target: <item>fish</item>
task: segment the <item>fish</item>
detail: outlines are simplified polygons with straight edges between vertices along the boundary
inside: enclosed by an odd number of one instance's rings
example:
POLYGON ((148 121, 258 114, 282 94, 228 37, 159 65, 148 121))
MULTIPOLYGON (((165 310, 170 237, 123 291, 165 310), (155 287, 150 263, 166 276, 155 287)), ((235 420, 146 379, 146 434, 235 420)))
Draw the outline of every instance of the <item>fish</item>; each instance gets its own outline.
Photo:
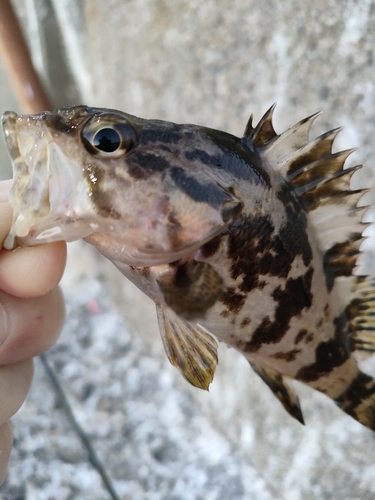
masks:
POLYGON ((373 276, 357 274, 365 227, 363 217, 368 208, 359 201, 367 189, 350 189, 350 178, 362 166, 344 167, 346 160, 353 150, 333 152, 332 145, 341 128, 337 128, 310 140, 310 129, 319 113, 309 116, 278 135, 273 126, 274 104, 255 126, 251 115, 242 138, 202 126, 139 118, 117 110, 88 107, 81 105, 29 116, 6 111, 2 119, 4 134, 14 171, 10 202, 13 208, 12 225, 4 246, 9 250, 19 246, 29 246, 61 240, 72 241, 81 238, 93 245, 156 304, 156 315, 167 358, 193 386, 208 390, 218 362, 218 342, 222 342, 242 354, 290 415, 304 424, 300 400, 292 382, 296 380, 329 397, 342 410, 368 428, 375 430, 375 380, 358 367, 358 357, 372 355, 375 350, 375 288, 373 276))

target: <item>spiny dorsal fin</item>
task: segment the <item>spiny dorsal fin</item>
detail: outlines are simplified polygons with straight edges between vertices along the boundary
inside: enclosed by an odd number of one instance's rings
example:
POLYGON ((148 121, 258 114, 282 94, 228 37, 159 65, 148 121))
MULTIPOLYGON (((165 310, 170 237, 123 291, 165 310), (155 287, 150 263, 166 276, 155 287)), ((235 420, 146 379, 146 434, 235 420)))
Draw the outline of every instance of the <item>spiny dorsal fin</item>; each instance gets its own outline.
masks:
POLYGON ((354 172, 363 166, 359 165, 354 167, 339 171, 333 175, 329 175, 324 178, 319 178, 310 182, 308 177, 306 180, 306 184, 299 183, 295 186, 293 179, 288 179, 295 187, 295 192, 303 202, 306 209, 310 212, 317 208, 322 201, 333 197, 336 195, 347 191, 350 192, 350 180, 354 172))
MULTIPOLYGON (((320 115, 320 111, 304 119, 280 135, 276 133, 273 127, 272 120, 273 114, 276 104, 274 104, 265 114, 255 128, 252 127, 252 123, 253 115, 251 115, 244 134, 245 141, 249 147, 260 149, 267 146, 267 158, 276 170, 282 168, 285 163, 291 164, 295 160, 298 166, 298 160, 302 154, 311 155, 313 149, 316 152, 324 147, 328 153, 331 149, 326 147, 327 143, 332 143, 333 139, 323 137, 316 139, 317 144, 312 144, 308 143, 309 132, 314 121, 320 115), (268 140, 259 140, 263 137, 267 137, 268 140), (307 144, 310 148, 303 149, 307 144)), ((305 158, 303 164, 307 163, 305 158)))
POLYGON ((187 381, 196 387, 207 390, 213 379, 218 360, 217 347, 217 342, 207 333, 197 325, 193 326, 189 323, 176 315, 173 311, 157 304, 156 307, 159 326, 164 347, 169 360, 173 366, 177 367, 187 381))
POLYGON ((365 238, 360 235, 353 235, 351 241, 347 242, 337 243, 331 246, 325 253, 326 261, 330 266, 335 277, 336 276, 351 276, 360 252, 360 246, 365 238))
POLYGON ((244 141, 250 149, 255 150, 276 170, 288 181, 308 214, 310 220, 315 228, 322 250, 325 254, 325 263, 330 264, 333 277, 351 275, 356 264, 363 232, 366 226, 361 221, 367 207, 357 207, 357 203, 366 190, 350 190, 350 178, 361 166, 344 169, 345 161, 354 149, 332 153, 332 145, 341 128, 334 129, 309 142, 309 134, 313 121, 319 116, 319 112, 301 121, 278 136, 273 128, 272 119, 274 105, 266 113, 255 128, 251 124, 247 126, 244 141))
MULTIPOLYGON (((285 174, 292 174, 302 166, 309 164, 313 158, 319 157, 323 158, 331 153, 332 146, 335 139, 342 128, 338 128, 327 132, 318 137, 314 140, 310 142, 308 139, 309 132, 313 123, 320 113, 316 113, 285 132, 282 139, 285 140, 287 134, 291 135, 289 130, 294 132, 293 138, 295 142, 290 146, 292 149, 287 156, 281 155, 278 147, 275 147, 275 153, 279 152, 279 158, 278 167, 283 174, 284 170, 283 168, 285 165, 288 170, 285 174)), ((279 146, 277 143, 275 146, 279 146)))
POLYGON ((261 119, 255 129, 252 124, 253 115, 251 115, 245 129, 244 136, 248 138, 249 142, 256 148, 261 148, 265 146, 276 137, 278 137, 273 127, 272 119, 274 110, 276 106, 275 102, 268 110, 261 119))
MULTIPOLYGON (((317 160, 313 161, 301 166, 298 162, 293 162, 288 169, 287 177, 290 183, 291 181, 295 187, 301 187, 315 183, 317 184, 323 180, 331 178, 340 173, 343 169, 344 163, 350 154, 355 151, 355 148, 335 153, 331 153, 323 156, 317 160)), ((308 162, 310 160, 306 158, 308 162)))
POLYGON ((352 278, 352 286, 350 291, 353 298, 346 308, 346 313, 348 320, 353 349, 359 356, 357 357, 364 358, 375 354, 375 281, 374 277, 362 277, 356 276, 352 278))
POLYGON ((287 412, 294 418, 304 425, 304 421, 298 396, 291 384, 291 381, 289 381, 278 372, 268 367, 266 368, 250 362, 252 368, 269 387, 273 393, 280 401, 287 412))

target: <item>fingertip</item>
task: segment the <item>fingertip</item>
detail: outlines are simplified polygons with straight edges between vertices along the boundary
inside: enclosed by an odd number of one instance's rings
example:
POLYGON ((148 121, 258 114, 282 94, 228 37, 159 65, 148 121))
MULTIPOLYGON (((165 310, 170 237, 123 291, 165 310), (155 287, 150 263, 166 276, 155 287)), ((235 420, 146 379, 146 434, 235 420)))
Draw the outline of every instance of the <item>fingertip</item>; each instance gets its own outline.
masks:
POLYGON ((44 295, 56 287, 62 276, 65 267, 67 251, 65 242, 61 241, 32 247, 22 248, 18 248, 12 251, 2 250, 0 261, 0 288, 10 294, 23 298, 35 297, 44 295))

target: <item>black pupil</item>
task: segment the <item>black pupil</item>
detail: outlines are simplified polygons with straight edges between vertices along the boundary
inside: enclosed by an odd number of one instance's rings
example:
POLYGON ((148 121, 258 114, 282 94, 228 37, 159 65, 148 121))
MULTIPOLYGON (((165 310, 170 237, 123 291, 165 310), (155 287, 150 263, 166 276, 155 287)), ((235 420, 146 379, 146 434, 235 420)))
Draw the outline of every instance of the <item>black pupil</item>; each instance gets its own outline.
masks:
POLYGON ((93 145, 98 149, 105 152, 113 152, 117 150, 120 146, 120 137, 117 131, 111 128, 104 128, 99 130, 94 137, 93 141, 93 145))

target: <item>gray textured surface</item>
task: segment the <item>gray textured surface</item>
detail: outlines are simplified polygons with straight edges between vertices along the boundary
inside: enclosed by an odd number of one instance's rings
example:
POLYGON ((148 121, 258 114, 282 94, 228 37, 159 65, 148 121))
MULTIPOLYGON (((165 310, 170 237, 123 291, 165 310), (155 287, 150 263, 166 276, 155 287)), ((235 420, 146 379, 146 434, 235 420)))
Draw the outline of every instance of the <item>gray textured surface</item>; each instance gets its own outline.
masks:
MULTIPOLYGON (((95 447, 120 498, 184 500, 249 499, 322 499, 369 500, 375 497, 375 439, 372 433, 342 413, 321 395, 299 386, 307 427, 302 427, 283 413, 282 408, 236 352, 221 348, 218 372, 209 394, 192 389, 166 361, 158 334, 152 304, 86 245, 73 245, 64 287, 68 306, 67 325, 57 345, 49 352, 49 358, 63 385, 76 416, 95 447)), ((57 105, 79 103, 79 94, 87 104, 119 108, 140 116, 199 123, 240 135, 251 111, 257 120, 270 104, 277 100, 276 129, 280 131, 319 109, 325 112, 313 129, 315 134, 344 124, 337 148, 361 147, 352 160, 374 166, 375 98, 374 88, 375 4, 369 0, 348 1, 225 1, 89 0, 85 2, 36 0, 14 1, 30 39, 33 52, 57 105), (30 20, 36 7, 41 25, 33 32, 30 20), (70 44, 72 34, 76 33, 80 51, 70 44)), ((38 361, 34 385, 25 406, 13 420, 16 440, 7 482, 0 492, 4 500, 27 499, 110 499, 68 421, 38 361)), ((373 171, 362 172, 362 182, 373 186, 373 171)), ((4 93, 0 100, 3 109, 11 107, 4 93)))

